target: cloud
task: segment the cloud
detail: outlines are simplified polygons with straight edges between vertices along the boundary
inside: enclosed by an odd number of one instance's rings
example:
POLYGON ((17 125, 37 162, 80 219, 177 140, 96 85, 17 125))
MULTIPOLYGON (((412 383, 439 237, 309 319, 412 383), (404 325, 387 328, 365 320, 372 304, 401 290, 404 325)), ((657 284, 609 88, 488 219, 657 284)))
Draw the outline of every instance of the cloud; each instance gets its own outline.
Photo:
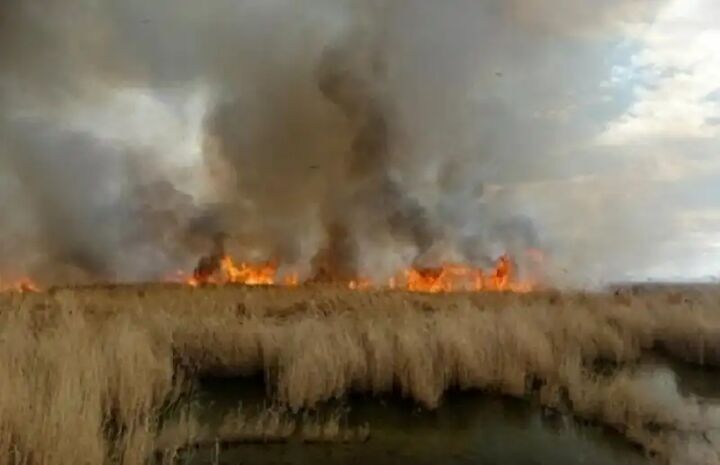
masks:
POLYGON ((711 139, 720 137, 720 126, 716 124, 720 114, 720 103, 711 97, 720 87, 720 19, 720 7, 711 0, 674 0, 663 9, 653 22, 639 27, 633 31, 633 38, 640 50, 632 57, 630 68, 623 73, 640 76, 635 92, 635 101, 622 116, 609 123, 598 142, 609 144, 647 143, 660 139, 711 139))
POLYGON ((559 33, 564 35, 598 39, 614 34, 627 25, 649 20, 653 16, 662 0, 607 0, 600 2, 592 0, 556 0, 552 1, 542 0, 508 0, 506 9, 512 18, 520 23, 554 35, 559 33))

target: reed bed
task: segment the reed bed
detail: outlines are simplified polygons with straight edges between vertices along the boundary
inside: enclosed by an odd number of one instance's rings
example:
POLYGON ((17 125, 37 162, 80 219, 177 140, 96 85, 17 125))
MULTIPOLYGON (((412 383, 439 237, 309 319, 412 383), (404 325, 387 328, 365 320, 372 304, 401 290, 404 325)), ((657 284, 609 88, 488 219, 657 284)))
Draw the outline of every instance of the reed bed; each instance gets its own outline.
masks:
POLYGON ((354 392, 403 395, 430 409, 438 407, 447 389, 480 390, 536 400, 553 409, 614 428, 642 447, 660 463, 711 465, 720 463, 720 409, 708 401, 680 395, 673 374, 637 370, 638 361, 649 351, 659 351, 687 362, 720 367, 720 289, 712 287, 639 289, 599 293, 549 291, 529 294, 480 293, 429 295, 390 291, 359 292, 329 287, 274 288, 214 287, 195 289, 169 285, 140 285, 55 289, 43 294, 0 294, 0 449, 0 464, 134 464, 175 460, 177 449, 202 437, 192 418, 181 416, 181 425, 163 425, 163 413, 178 400, 192 377, 264 375, 275 401, 292 411, 312 408, 322 402, 354 392), (172 428, 184 436, 168 446, 165 432, 172 428))

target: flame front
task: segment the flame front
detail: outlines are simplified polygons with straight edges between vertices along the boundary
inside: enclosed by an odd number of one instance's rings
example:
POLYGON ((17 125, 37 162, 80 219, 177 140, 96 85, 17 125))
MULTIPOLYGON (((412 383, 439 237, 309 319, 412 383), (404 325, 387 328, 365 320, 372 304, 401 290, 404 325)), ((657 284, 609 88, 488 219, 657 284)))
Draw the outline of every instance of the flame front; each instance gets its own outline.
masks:
MULTIPOLYGON (((422 268, 412 267, 397 273, 382 284, 370 277, 358 277, 339 283, 352 290, 361 291, 382 288, 424 293, 477 292, 529 292, 538 288, 538 283, 533 279, 519 279, 515 262, 507 255, 503 255, 497 261, 493 269, 486 270, 468 265, 455 263, 448 263, 432 268, 422 268)), ((277 286, 294 287, 303 283, 297 272, 279 274, 278 265, 274 262, 253 263, 241 262, 236 264, 230 256, 226 255, 203 257, 204 266, 198 266, 192 275, 179 271, 167 277, 165 281, 181 283, 189 286, 237 284, 252 286, 277 286)), ((0 293, 23 293, 40 292, 41 288, 32 279, 25 277, 11 280, 0 277, 0 293)), ((538 249, 531 249, 526 252, 524 263, 532 270, 541 268, 544 260, 544 253, 538 249)))
POLYGON ((229 256, 224 256, 221 262, 221 272, 224 276, 227 282, 236 283, 240 283, 248 285, 271 285, 275 284, 275 278, 277 271, 277 267, 270 263, 263 264, 255 266, 246 263, 242 263, 235 265, 233 261, 229 256))
POLYGON ((437 293, 463 291, 501 291, 524 292, 532 290, 535 286, 529 281, 525 282, 517 279, 515 275, 515 267, 509 256, 505 255, 498 259, 495 268, 488 272, 482 269, 460 264, 445 264, 438 268, 424 269, 411 268, 405 272, 407 290, 415 292, 437 293))
POLYGON ((236 264, 230 256, 225 255, 219 258, 216 269, 209 272, 198 269, 190 276, 180 270, 167 280, 173 282, 181 282, 193 287, 208 284, 220 285, 229 284, 239 284, 251 286, 270 285, 295 286, 299 285, 299 277, 297 273, 291 273, 280 278, 278 276, 278 266, 272 262, 253 264, 242 262, 236 264))
MULTIPOLYGON (((383 284, 368 277, 359 277, 343 283, 348 289, 359 291, 384 288, 424 293, 475 292, 530 292, 538 287, 538 283, 529 279, 519 279, 514 261, 507 255, 503 255, 497 261, 494 268, 487 270, 462 264, 448 263, 432 268, 416 268, 412 267, 395 274, 383 284)), ((230 256, 224 255, 216 258, 210 272, 200 267, 190 276, 181 271, 167 277, 166 281, 182 283, 188 286, 238 284, 252 286, 279 286, 294 287, 302 283, 297 272, 279 275, 277 263, 267 262, 254 264, 243 262, 236 264, 230 256)), ((40 287, 30 278, 24 277, 19 279, 9 280, 0 278, 0 293, 14 292, 19 293, 40 292, 40 287)), ((534 269, 541 266, 544 259, 542 251, 535 249, 527 250, 527 260, 534 269)))
MULTIPOLYGON (((503 255, 497 261, 494 268, 487 270, 462 264, 447 263, 435 268, 409 268, 391 277, 385 285, 367 277, 358 277, 345 282, 349 289, 360 291, 381 288, 385 288, 426 293, 471 292, 491 291, 530 292, 538 286, 533 280, 522 280, 518 278, 515 264, 508 255, 503 255)), ((236 265, 230 256, 226 255, 218 258, 215 269, 212 273, 202 273, 196 270, 192 277, 181 279, 187 284, 194 287, 206 284, 238 284, 254 286, 260 285, 297 286, 300 282, 298 274, 292 273, 283 277, 278 277, 278 266, 272 262, 253 264, 242 262, 236 265)), ((542 260, 542 251, 532 250, 527 254, 534 264, 542 260)))
POLYGON ((5 280, 0 277, 0 293, 12 292, 19 293, 23 293, 40 292, 40 287, 31 279, 27 277, 11 280, 5 280))

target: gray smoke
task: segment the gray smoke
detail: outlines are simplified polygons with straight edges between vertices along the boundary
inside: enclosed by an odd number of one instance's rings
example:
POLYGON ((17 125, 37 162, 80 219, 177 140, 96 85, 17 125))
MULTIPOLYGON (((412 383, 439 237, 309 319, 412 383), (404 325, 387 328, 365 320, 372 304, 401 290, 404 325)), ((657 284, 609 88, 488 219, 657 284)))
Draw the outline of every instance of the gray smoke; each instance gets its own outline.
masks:
POLYGON ((51 270, 49 278, 83 276, 107 279, 148 279, 190 264, 218 232, 226 232, 228 252, 249 259, 271 259, 318 274, 392 273, 396 267, 456 258, 486 265, 505 250, 562 244, 554 240, 554 213, 529 203, 518 206, 502 186, 586 173, 593 168, 559 156, 594 131, 585 120, 558 125, 537 114, 577 98, 568 92, 590 92, 606 71, 600 56, 601 36, 619 22, 652 12, 656 2, 617 0, 606 2, 563 2, 564 8, 533 0, 375 1, 368 0, 238 1, 53 0, 40 4, 11 0, 0 6, 0 213, 2 217, 0 269, 51 270), (149 107, 136 110, 132 100, 98 118, 76 116, 95 108, 105 108, 129 92, 149 107), (192 127, 201 134, 194 154, 180 156, 177 140, 192 127), (154 129, 156 108, 173 123, 154 129), (182 113, 194 94, 201 94, 199 109, 182 113))
POLYGON ((7 126, 11 132, 5 136, 5 153, 23 155, 3 157, 2 169, 14 177, 14 188, 2 201, 5 223, 11 229, 20 212, 28 216, 30 236, 2 237, 7 253, 3 255, 3 269, 31 267, 33 274, 51 281, 79 280, 87 278, 112 280, 149 279, 165 273, 184 256, 187 237, 182 236, 193 213, 192 200, 178 191, 165 180, 148 180, 147 184, 135 171, 133 155, 120 152, 116 147, 105 145, 85 134, 66 131, 36 123, 18 123, 7 126))

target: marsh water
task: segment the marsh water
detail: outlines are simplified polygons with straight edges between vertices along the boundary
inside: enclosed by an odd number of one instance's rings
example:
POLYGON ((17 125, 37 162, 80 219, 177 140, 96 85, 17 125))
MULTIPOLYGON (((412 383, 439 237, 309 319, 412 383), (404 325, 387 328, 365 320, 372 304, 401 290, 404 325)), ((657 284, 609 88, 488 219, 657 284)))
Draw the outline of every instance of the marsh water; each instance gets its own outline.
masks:
MULTIPOLYGON (((629 443, 619 434, 601 426, 584 424, 569 417, 550 412, 531 402, 476 392, 448 393, 436 411, 421 410, 416 404, 393 397, 375 398, 357 396, 323 406, 320 411, 341 409, 346 413, 344 421, 349 428, 367 424, 370 434, 368 440, 363 442, 310 444, 295 440, 279 444, 247 444, 218 451, 212 448, 195 450, 189 458, 190 465, 281 464, 285 465, 350 464, 402 464, 547 465, 570 464, 605 465, 642 465, 654 463, 638 448, 629 443)), ((211 429, 219 425, 226 414, 237 410, 241 404, 244 411, 259 411, 267 407, 268 401, 262 380, 233 379, 205 381, 200 384, 195 397, 196 410, 202 422, 211 429)), ((684 394, 716 399, 720 398, 720 373, 664 360, 650 360, 646 366, 651 369, 672 370, 677 374, 679 389, 684 394)))

